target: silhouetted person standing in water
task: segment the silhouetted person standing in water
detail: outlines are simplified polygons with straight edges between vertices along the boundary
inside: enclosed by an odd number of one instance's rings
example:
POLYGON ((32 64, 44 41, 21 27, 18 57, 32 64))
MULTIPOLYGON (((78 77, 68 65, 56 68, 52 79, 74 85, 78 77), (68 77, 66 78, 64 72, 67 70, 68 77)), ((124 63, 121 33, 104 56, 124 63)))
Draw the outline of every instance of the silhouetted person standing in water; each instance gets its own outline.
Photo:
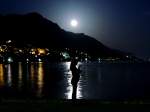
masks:
POLYGON ((80 76, 80 70, 76 67, 78 63, 78 60, 74 58, 73 58, 71 62, 70 69, 72 72, 72 78, 71 83, 73 87, 72 99, 76 99, 76 96, 77 86, 80 76))

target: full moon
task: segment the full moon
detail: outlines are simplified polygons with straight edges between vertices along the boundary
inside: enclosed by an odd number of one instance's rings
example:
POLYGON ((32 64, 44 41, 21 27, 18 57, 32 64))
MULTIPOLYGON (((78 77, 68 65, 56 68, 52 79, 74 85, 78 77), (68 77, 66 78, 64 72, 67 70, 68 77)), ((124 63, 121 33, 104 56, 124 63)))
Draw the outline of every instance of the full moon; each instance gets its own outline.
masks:
POLYGON ((72 21, 71 19, 70 25, 73 27, 77 27, 78 25, 78 21, 74 19, 72 21))

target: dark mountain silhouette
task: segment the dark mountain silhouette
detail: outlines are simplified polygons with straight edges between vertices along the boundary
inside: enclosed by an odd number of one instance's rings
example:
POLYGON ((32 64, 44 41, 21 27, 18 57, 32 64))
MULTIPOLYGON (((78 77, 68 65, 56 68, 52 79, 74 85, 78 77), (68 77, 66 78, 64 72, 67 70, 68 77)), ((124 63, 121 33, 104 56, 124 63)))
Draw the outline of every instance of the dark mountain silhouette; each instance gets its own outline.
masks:
POLYGON ((1 41, 10 39, 15 41, 15 44, 19 47, 23 47, 29 45, 39 47, 53 48, 58 49, 69 48, 76 49, 81 51, 85 51, 91 55, 95 57, 101 56, 102 57, 125 57, 126 53, 124 53, 120 51, 112 49, 104 45, 100 42, 93 38, 83 34, 78 34, 70 32, 68 32, 60 28, 57 24, 50 21, 39 14, 37 13, 28 13, 30 14, 22 15, 18 15, 14 14, 3 16, 1 14, 0 19, 0 39, 1 41))

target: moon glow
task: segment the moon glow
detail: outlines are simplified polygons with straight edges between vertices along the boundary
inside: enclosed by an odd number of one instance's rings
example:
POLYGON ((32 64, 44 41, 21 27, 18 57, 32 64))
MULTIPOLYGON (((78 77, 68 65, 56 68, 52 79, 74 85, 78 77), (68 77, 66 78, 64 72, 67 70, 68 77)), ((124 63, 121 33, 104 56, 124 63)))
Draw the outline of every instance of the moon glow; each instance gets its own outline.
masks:
POLYGON ((70 23, 71 27, 77 27, 78 25, 78 21, 76 19, 72 19, 70 23))

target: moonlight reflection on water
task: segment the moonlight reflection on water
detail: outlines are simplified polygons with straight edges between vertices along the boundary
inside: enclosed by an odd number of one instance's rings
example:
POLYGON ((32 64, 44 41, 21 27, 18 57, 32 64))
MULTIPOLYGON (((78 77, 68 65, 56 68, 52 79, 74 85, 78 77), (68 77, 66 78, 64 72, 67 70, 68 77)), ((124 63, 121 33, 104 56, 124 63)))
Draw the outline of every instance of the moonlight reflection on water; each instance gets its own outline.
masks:
POLYGON ((64 63, 63 65, 65 69, 65 74, 67 89, 66 87, 65 98, 67 99, 71 99, 72 97, 72 90, 71 79, 72 77, 70 69, 70 64, 72 63, 69 62, 64 63))

